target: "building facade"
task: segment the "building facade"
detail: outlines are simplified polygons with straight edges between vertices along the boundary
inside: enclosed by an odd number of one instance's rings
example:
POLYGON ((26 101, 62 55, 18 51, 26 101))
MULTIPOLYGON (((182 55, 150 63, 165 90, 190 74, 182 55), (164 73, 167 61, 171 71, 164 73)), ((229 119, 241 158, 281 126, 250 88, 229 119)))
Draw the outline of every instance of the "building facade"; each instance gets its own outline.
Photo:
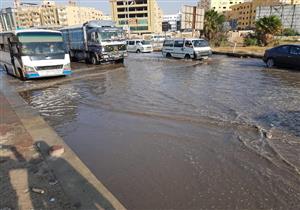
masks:
POLYGON ((109 17, 105 16, 104 17, 102 12, 94 8, 82 7, 77 6, 74 2, 70 1, 69 5, 58 5, 53 1, 49 1, 43 0, 41 5, 26 3, 28 4, 20 4, 15 1, 16 8, 12 8, 2 9, 0 12, 0 20, 3 30, 13 30, 17 28, 29 28, 33 27, 52 28, 57 28, 74 25, 81 24, 91 20, 101 20, 109 17))
POLYGON ((210 10, 212 9, 218 12, 219 13, 224 13, 231 10, 230 7, 234 5, 240 4, 244 2, 244 0, 199 0, 198 5, 198 7, 202 8, 206 10, 210 10))
POLYGON ((249 2, 245 2, 241 4, 231 6, 231 11, 230 11, 226 13, 226 17, 230 23, 232 28, 235 29, 240 30, 244 30, 253 29, 255 26, 257 8, 263 6, 285 5, 300 4, 300 0, 254 0, 249 2))
POLYGON ((157 33, 162 33, 162 28, 163 14, 156 1, 157 0, 110 0, 112 11, 112 18, 117 24, 119 26, 130 29, 130 33, 140 34, 157 33))
POLYGON ((176 32, 174 31, 179 31, 180 29, 181 15, 180 11, 179 13, 171 15, 164 15, 163 18, 163 22, 167 22, 168 23, 170 27, 169 31, 176 32))
POLYGON ((14 8, 5 8, 0 10, 0 23, 3 31, 8 31, 13 30, 17 27, 16 18, 16 13, 14 8))

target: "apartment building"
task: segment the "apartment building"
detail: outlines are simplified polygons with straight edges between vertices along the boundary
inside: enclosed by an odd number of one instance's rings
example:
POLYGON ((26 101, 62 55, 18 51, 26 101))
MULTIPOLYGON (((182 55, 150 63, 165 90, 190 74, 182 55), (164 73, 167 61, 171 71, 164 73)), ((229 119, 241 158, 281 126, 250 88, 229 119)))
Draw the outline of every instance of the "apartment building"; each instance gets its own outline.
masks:
POLYGON ((17 27, 16 18, 16 12, 14 8, 12 8, 8 7, 10 8, 5 8, 0 10, 0 23, 3 31, 8 31, 13 30, 17 27))
POLYGON ((163 22, 164 22, 168 23, 170 27, 169 30, 170 31, 175 32, 173 31, 178 31, 180 30, 181 14, 180 12, 176 14, 166 15, 163 16, 163 22))
POLYGON ((239 4, 244 3, 244 0, 199 0, 198 5, 198 7, 205 9, 203 10, 208 10, 212 9, 218 12, 219 13, 224 13, 231 10, 230 8, 231 6, 239 4))
POLYGON ((122 26, 130 29, 130 33, 138 34, 161 33, 162 31, 162 26, 163 14, 156 1, 157 0, 110 0, 112 11, 112 19, 116 22, 118 26, 122 26))
POLYGON ((262 6, 283 5, 300 4, 300 0, 254 0, 249 2, 245 2, 241 4, 231 6, 231 11, 230 11, 226 13, 226 17, 229 21, 232 27, 232 28, 236 29, 241 30, 253 29, 255 26, 256 12, 257 8, 262 6))
POLYGON ((19 1, 15 0, 14 4, 15 8, 9 8, 0 10, 0 22, 2 26, 3 30, 13 30, 17 28, 46 27, 44 28, 57 28, 67 26, 75 25, 84 23, 91 20, 101 20, 109 17, 105 16, 104 17, 102 12, 94 8, 84 7, 80 7, 76 5, 73 1, 69 1, 69 5, 57 5, 55 1, 43 0, 40 5, 31 3, 26 3, 20 4, 19 1))

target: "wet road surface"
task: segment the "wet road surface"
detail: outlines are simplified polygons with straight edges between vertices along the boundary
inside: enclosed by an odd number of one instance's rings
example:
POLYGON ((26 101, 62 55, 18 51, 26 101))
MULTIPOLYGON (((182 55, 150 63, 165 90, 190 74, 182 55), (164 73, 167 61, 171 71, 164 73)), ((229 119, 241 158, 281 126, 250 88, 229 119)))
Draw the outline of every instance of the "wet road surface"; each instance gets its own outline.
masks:
MULTIPOLYGON (((212 60, 204 63, 161 58, 159 54, 147 54, 139 55, 131 54, 124 66, 100 66, 95 69, 89 68, 86 72, 78 70, 79 79, 56 78, 49 80, 37 80, 23 83, 11 78, 11 83, 23 91, 21 95, 30 105, 37 109, 113 194, 129 209, 300 209, 300 72, 277 69, 266 70, 262 61, 255 59, 243 59, 214 56, 212 60), (50 87, 42 89, 48 82, 50 87)), ((73 64, 77 68, 88 68, 83 64, 73 64)))

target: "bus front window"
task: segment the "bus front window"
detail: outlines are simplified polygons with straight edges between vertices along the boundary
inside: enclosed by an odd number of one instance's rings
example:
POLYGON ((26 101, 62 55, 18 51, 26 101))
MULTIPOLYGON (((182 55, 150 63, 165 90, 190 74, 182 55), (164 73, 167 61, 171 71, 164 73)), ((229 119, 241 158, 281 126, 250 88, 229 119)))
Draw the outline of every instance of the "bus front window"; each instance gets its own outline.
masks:
POLYGON ((65 54, 65 48, 62 37, 61 33, 45 32, 24 32, 18 34, 18 38, 20 43, 21 49, 21 54, 24 55, 30 56, 39 55, 43 55, 48 56, 46 55, 61 54, 65 54))
POLYGON ((64 44, 61 42, 40 43, 39 43, 32 42, 30 43, 21 43, 21 51, 22 55, 26 55, 30 56, 35 55, 45 55, 60 54, 64 54, 65 52, 64 44))

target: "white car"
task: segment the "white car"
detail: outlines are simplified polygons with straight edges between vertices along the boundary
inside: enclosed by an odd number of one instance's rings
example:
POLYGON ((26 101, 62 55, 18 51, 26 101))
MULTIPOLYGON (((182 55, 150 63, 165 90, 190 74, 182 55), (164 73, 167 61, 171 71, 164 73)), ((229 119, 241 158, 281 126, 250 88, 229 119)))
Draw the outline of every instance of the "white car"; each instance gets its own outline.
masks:
POLYGON ((163 46, 162 51, 163 56, 168 57, 182 58, 189 59, 206 59, 212 55, 212 51, 211 48, 206 40, 202 39, 166 39, 164 42, 163 46))
POLYGON ((142 40, 128 40, 127 43, 127 51, 129 52, 144 53, 149 52, 153 52, 153 48, 151 43, 150 41, 142 40))

